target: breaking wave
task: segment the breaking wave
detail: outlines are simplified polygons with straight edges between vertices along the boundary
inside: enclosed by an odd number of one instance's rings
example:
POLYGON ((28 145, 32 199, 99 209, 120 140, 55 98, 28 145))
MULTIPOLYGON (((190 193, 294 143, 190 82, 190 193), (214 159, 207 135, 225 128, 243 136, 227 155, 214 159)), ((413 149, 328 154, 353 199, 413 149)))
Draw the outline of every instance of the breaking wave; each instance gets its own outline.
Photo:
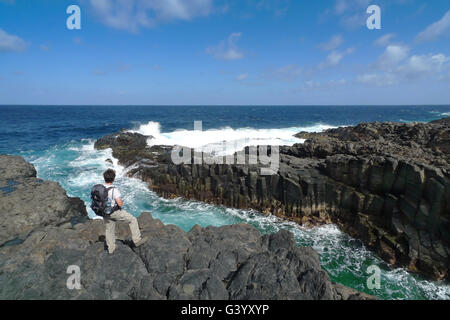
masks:
POLYGON ((234 129, 230 127, 226 127, 218 129, 212 129, 204 131, 200 130, 177 130, 170 132, 162 132, 160 123, 156 122, 148 122, 147 124, 141 125, 136 129, 130 131, 154 137, 148 140, 148 145, 165 145, 172 146, 177 145, 191 148, 202 149, 210 151, 215 150, 223 151, 223 142, 227 141, 227 148, 225 154, 229 154, 241 150, 245 147, 250 146, 264 145, 279 146, 283 145, 287 146, 291 146, 297 143, 303 143, 304 139, 299 139, 293 136, 301 131, 312 132, 320 132, 334 127, 324 124, 317 124, 313 126, 305 127, 294 127, 278 129, 264 129, 244 128, 234 129))

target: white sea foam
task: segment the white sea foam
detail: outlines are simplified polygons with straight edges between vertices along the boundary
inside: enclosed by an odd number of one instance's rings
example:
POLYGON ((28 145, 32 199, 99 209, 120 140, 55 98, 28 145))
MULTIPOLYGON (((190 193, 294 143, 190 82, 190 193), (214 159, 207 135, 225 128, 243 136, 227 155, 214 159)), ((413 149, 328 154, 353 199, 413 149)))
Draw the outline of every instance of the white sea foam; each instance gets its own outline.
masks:
POLYGON ((138 129, 130 131, 154 137, 148 141, 149 145, 167 145, 172 146, 177 145, 192 148, 203 148, 209 150, 222 150, 224 140, 228 143, 232 144, 232 148, 227 148, 226 153, 233 153, 241 150, 247 146, 265 145, 278 146, 282 145, 291 146, 297 143, 303 143, 304 139, 299 139, 293 136, 301 131, 314 132, 320 132, 334 127, 323 124, 317 124, 313 126, 305 127, 294 127, 279 129, 264 129, 244 128, 234 129, 229 127, 225 127, 220 129, 212 129, 203 131, 197 130, 178 130, 170 132, 161 132, 161 127, 159 123, 155 122, 151 122, 141 125, 138 129))
POLYGON ((433 111, 432 111, 430 111, 430 113, 441 117, 446 117, 450 116, 450 112, 433 111))

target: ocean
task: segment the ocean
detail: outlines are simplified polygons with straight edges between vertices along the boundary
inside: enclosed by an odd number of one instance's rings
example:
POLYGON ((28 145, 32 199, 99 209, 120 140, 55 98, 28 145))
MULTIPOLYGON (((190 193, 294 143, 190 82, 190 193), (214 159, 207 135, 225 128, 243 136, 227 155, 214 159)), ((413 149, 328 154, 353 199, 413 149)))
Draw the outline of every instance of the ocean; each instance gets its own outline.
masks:
POLYGON ((196 146, 213 145, 225 139, 236 141, 238 145, 265 144, 291 145, 303 142, 292 135, 301 131, 317 132, 330 128, 374 121, 425 122, 450 116, 450 106, 0 106, 0 154, 20 155, 35 165, 40 178, 59 182, 71 197, 81 197, 89 206, 91 186, 102 181, 102 172, 112 165, 105 161, 111 158, 118 175, 116 183, 124 196, 125 209, 136 216, 146 210, 166 224, 174 224, 187 232, 196 224, 203 226, 220 226, 245 222, 251 224, 263 233, 274 233, 281 229, 288 229, 294 233, 298 246, 312 246, 319 254, 321 263, 333 281, 385 299, 450 299, 450 286, 441 282, 427 281, 400 268, 392 269, 374 254, 365 248, 361 241, 351 238, 332 225, 308 229, 272 216, 265 216, 255 211, 233 209, 180 199, 166 200, 149 191, 143 182, 126 177, 126 169, 118 165, 110 150, 96 151, 93 146, 96 139, 123 129, 154 136, 157 144, 196 146), (380 289, 370 290, 366 284, 369 275, 366 271, 370 265, 378 265, 382 271, 380 289), (194 121, 202 121, 203 132, 194 131, 194 121))

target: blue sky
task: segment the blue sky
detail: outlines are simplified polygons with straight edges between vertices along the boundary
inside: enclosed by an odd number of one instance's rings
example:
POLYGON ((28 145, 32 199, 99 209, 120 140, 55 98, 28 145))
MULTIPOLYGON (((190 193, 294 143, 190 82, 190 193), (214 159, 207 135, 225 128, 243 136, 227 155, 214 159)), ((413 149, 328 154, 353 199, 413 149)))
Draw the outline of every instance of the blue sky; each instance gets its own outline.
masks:
POLYGON ((421 1, 417 0, 107 0, 0 0, 0 104, 65 104, 222 105, 252 105, 439 104, 450 104, 450 0, 421 1), (378 5, 381 9, 382 30, 369 30, 366 26, 368 5, 378 5), (81 7, 81 30, 68 30, 66 8, 73 3, 81 7))

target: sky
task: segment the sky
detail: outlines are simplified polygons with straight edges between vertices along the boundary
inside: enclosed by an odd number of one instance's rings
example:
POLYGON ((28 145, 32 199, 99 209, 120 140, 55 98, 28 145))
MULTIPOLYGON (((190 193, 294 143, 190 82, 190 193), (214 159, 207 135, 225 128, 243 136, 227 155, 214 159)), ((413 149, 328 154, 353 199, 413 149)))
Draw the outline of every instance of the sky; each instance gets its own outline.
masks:
POLYGON ((412 105, 450 104, 450 0, 237 0, 0 0, 0 104, 109 105, 412 105), (377 5, 381 10, 381 29, 368 29, 366 21, 371 15, 366 9, 371 5, 377 5), (69 29, 67 8, 72 4, 80 7, 81 29, 69 29))

